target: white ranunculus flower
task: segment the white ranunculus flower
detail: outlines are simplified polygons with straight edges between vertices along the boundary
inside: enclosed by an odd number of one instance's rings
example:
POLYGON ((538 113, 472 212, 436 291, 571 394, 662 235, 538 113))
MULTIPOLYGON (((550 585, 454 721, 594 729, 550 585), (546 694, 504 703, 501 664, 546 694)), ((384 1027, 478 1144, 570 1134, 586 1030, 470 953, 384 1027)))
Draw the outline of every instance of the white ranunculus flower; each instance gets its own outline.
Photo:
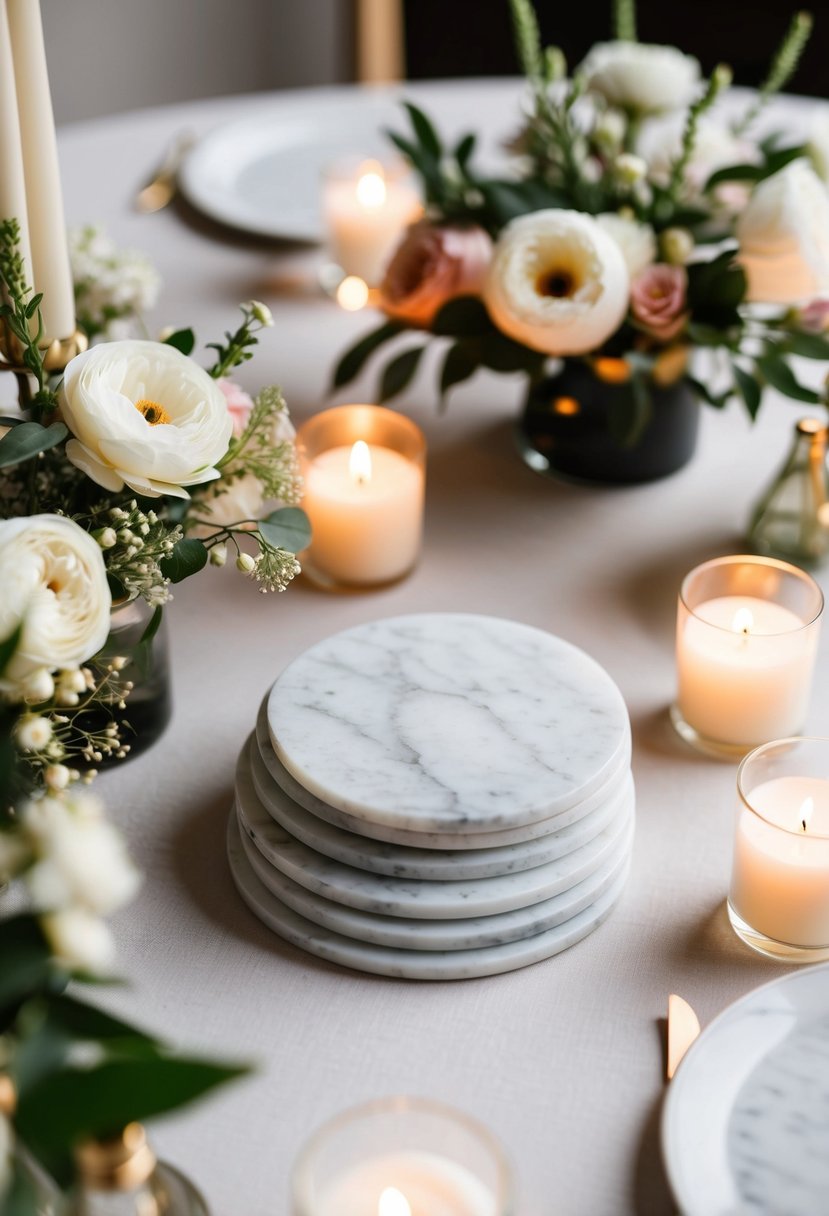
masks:
POLYGON ((588 88, 599 93, 611 104, 641 114, 652 114, 681 109, 692 101, 698 89, 700 70, 699 61, 674 47, 623 41, 595 44, 578 70, 586 76, 588 88))
POLYGON ((598 223, 620 248, 631 279, 635 278, 639 273, 656 260, 657 246, 654 232, 650 225, 642 223, 614 212, 600 214, 596 218, 598 223))
POLYGON ((558 356, 586 353, 599 347, 620 325, 628 308, 629 276, 621 249, 592 216, 572 211, 551 209, 520 216, 505 228, 497 241, 484 292, 485 303, 495 324, 509 336, 534 350, 558 356))
POLYGON ((40 922, 52 950, 57 960, 69 969, 96 974, 105 973, 111 969, 115 960, 115 943, 109 928, 103 920, 82 908, 70 907, 42 917, 40 922))
POLYGON ((118 492, 126 485, 141 495, 156 497, 165 494, 188 499, 187 487, 219 477, 215 464, 226 452, 232 432, 232 422, 220 386, 198 365, 171 346, 148 341, 120 341, 93 347, 71 360, 64 375, 61 405, 64 419, 74 437, 65 445, 68 458, 105 489, 118 492))
POLYGON ((100 545, 85 531, 66 517, 46 514, 0 520, 0 637, 7 638, 22 620, 23 630, 20 644, 0 684, 7 691, 46 671, 80 665, 101 650, 110 629, 111 597, 100 545))
POLYGON ((801 159, 794 162, 757 185, 737 222, 736 233, 740 248, 738 257, 748 277, 748 299, 755 302, 782 304, 797 303, 829 292, 829 193, 807 161, 801 159))

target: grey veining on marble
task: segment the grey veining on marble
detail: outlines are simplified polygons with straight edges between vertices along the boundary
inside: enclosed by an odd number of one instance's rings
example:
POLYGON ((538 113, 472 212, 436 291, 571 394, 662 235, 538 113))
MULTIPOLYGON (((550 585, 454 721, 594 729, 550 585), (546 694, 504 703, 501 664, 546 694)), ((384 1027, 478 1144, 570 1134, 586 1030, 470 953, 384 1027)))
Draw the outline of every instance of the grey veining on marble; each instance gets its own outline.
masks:
POLYGON ((260 708, 256 725, 256 735, 261 757, 274 783, 293 801, 316 817, 355 835, 418 849, 454 850, 487 849, 525 842, 540 838, 577 822, 605 804, 609 796, 619 790, 629 778, 631 748, 629 740, 603 783, 590 793, 583 801, 557 813, 553 817, 518 827, 497 830, 457 833, 448 826, 439 831, 417 831, 377 824, 329 805, 305 788, 285 769, 273 749, 268 728, 266 697, 260 708))
POLYGON ((590 814, 557 831, 528 841, 482 849, 452 850, 421 849, 378 841, 346 831, 314 816, 287 796, 271 777, 254 738, 246 748, 255 790, 262 807, 256 823, 261 823, 262 815, 269 815, 292 836, 331 859, 371 872, 398 877, 436 880, 498 876, 531 868, 563 856, 591 840, 634 800, 633 777, 627 771, 623 784, 590 814))
POLYGON ((621 694, 607 673, 585 653, 546 632, 510 621, 469 614, 432 614, 404 616, 368 623, 326 639, 295 659, 276 680, 268 700, 268 718, 272 742, 279 759, 302 785, 330 805, 376 823, 413 830, 467 832, 520 826, 547 818, 578 803, 603 784, 629 743, 629 720, 621 694))
MULTIPOLYGON (((728 1127, 728 1157, 745 1216, 815 1216, 829 1212, 829 1009, 824 1016, 795 1024, 789 1034, 766 1054, 749 1075, 735 1099, 728 1127)), ((759 1007, 753 1015, 762 1018, 766 1011, 759 1007)))
MULTIPOLYGON (((448 919, 484 916, 538 903, 574 886, 599 868, 610 856, 616 856, 628 848, 627 829, 634 816, 630 809, 591 840, 568 855, 532 869, 506 875, 472 880, 425 881, 374 874, 330 860, 295 839, 269 817, 267 826, 270 857, 275 865, 292 880, 331 900, 374 913, 420 919, 444 918, 448 919)), ((252 780, 249 764, 243 750, 237 763, 236 798, 247 818, 260 805, 252 780)))
POLYGON ((442 981, 472 978, 508 972, 546 959, 574 945, 589 935, 607 919, 622 896, 627 878, 627 869, 593 905, 563 924, 532 937, 498 946, 443 952, 405 950, 359 942, 312 923, 289 908, 266 889, 256 876, 245 854, 235 812, 231 812, 228 828, 228 858, 233 879, 242 898, 254 915, 286 941, 325 960, 359 970, 396 978, 442 981))
POLYGON ((283 903, 311 922, 358 941, 397 948, 427 951, 469 949, 500 945, 544 932, 565 922, 594 904, 615 882, 629 863, 629 849, 611 858, 593 874, 561 894, 540 903, 491 916, 458 920, 416 920, 375 914, 335 903, 294 882, 267 861, 248 834, 244 820, 237 807, 243 847, 254 872, 263 885, 283 903))

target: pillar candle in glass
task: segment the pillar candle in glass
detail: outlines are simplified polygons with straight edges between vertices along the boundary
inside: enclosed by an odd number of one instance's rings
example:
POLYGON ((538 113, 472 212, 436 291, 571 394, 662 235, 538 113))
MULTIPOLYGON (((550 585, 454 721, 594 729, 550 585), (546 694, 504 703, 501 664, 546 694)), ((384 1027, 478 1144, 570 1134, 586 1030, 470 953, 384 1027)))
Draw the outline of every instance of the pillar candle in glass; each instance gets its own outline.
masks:
POLYGON ((670 715, 679 735, 700 750, 723 756, 738 756, 765 742, 801 732, 806 720, 823 606, 823 595, 811 576, 796 567, 770 558, 740 555, 711 560, 692 571, 683 581, 679 598, 676 645, 679 695, 670 715))
POLYGON ((425 441, 422 431, 408 418, 387 408, 368 405, 344 405, 319 413, 299 428, 297 444, 304 487, 303 506, 309 517, 312 530, 311 546, 301 558, 304 572, 316 583, 331 589, 367 589, 393 583, 412 571, 421 549, 425 477, 425 441))
POLYGON ((738 802, 732 872, 728 903, 730 922, 741 939, 760 952, 784 962, 816 962, 829 959, 829 738, 791 738, 768 743, 745 756, 738 773, 738 802))
POLYGON ((408 225, 421 216, 422 206, 411 172, 403 161, 383 163, 377 160, 339 162, 328 169, 323 178, 323 210, 329 256, 345 275, 360 277, 370 288, 380 285, 390 257, 408 225))
POLYGON ((292 1174, 292 1216, 507 1216, 513 1209, 513 1190, 510 1170, 499 1144, 483 1125, 454 1109, 422 1099, 398 1097, 374 1101, 345 1112, 322 1127, 301 1152, 292 1174))

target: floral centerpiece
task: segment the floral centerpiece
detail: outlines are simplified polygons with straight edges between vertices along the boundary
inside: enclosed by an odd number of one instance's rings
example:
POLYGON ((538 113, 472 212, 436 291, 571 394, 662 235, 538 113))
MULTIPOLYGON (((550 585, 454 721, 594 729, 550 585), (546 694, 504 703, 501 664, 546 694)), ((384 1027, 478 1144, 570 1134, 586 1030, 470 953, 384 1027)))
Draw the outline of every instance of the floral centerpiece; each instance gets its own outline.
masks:
POLYGON ((793 74, 812 26, 807 14, 796 15, 755 100, 727 124, 717 104, 732 78, 724 65, 704 81, 697 61, 675 48, 637 42, 634 0, 615 3, 615 41, 597 44, 569 77, 561 51, 542 48, 531 0, 511 0, 518 52, 528 83, 525 122, 514 144, 515 170, 503 178, 485 177, 474 168, 475 134, 447 147, 425 114, 408 104, 412 134, 390 136, 422 179, 427 214, 408 233, 389 264, 378 298, 388 320, 341 358, 334 385, 347 383, 383 344, 407 332, 425 339, 398 352, 383 370, 378 397, 386 401, 408 386, 433 335, 447 346, 439 375, 442 396, 483 367, 501 373, 524 372, 531 383, 521 440, 529 463, 575 476, 611 480, 642 480, 668 473, 688 459, 693 449, 699 398, 719 408, 736 396, 754 417, 769 386, 798 401, 817 403, 822 396, 798 381, 791 356, 826 360, 829 280, 829 196, 818 172, 827 170, 820 148, 755 134, 760 111, 793 74))

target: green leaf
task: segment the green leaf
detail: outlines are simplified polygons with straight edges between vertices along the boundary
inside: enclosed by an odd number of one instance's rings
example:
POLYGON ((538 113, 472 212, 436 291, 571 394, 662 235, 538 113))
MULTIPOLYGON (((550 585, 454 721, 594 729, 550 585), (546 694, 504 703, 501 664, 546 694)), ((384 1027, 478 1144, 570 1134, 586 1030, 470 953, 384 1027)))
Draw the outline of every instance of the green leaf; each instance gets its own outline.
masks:
POLYGON ((755 164, 740 163, 723 167, 711 174, 705 183, 704 190, 709 191, 724 183, 738 181, 757 182, 763 174, 763 166, 755 164))
POLYGON ((449 301, 438 311, 430 327, 434 334, 456 337, 464 337, 486 335, 497 332, 481 299, 477 297, 467 296, 460 296, 449 301))
POLYGON ((829 360, 829 339, 819 334, 800 332, 792 332, 787 334, 782 344, 782 348, 791 353, 807 358, 819 360, 829 360))
POLYGON ((400 393, 407 387, 414 375, 425 349, 424 345, 410 348, 404 351, 387 364, 382 373, 379 394, 379 400, 381 404, 387 401, 400 393))
POLYGON ((9 1015, 20 1001, 33 993, 46 988, 55 975, 51 962, 51 950, 35 917, 25 914, 0 921, 0 957, 4 961, 0 973, 0 1032, 4 1029, 9 1015))
POLYGON ((500 333, 494 333, 482 342, 481 363, 492 370, 501 373, 525 371, 532 375, 536 374, 545 361, 544 355, 508 338, 500 333))
POLYGON ((18 426, 24 423, 25 419, 20 417, 0 416, 0 425, 7 427, 13 427, 18 426))
POLYGON ((793 399, 811 404, 821 404, 822 398, 818 393, 801 385, 790 368, 783 359, 772 353, 757 358, 757 365, 768 384, 783 394, 793 399))
POLYGON ((0 642, 0 678, 2 676, 15 653, 19 644, 23 629, 22 621, 7 637, 0 642))
POLYGON ((294 507, 284 507, 272 513, 259 523, 259 530, 266 542, 275 548, 282 549, 295 554, 306 548, 311 540, 311 527, 307 516, 302 509, 294 507))
POLYGON ((342 356, 335 370, 333 380, 333 388, 339 388, 353 380, 360 372, 373 353, 382 345, 402 332, 405 327, 397 321, 389 321, 367 335, 342 356))
POLYGON ((195 346, 196 342, 194 331, 188 327, 174 332, 164 339, 164 344, 169 345, 180 351, 184 355, 189 356, 192 352, 195 346))
POLYGON ((404 100, 403 104, 409 115, 414 131, 421 146, 438 162, 443 155, 443 146, 432 123, 422 110, 410 102, 404 100))
POLYGON ((452 345, 448 351, 443 363, 440 379, 440 391, 442 399, 456 385, 470 378, 480 366, 479 360, 473 354, 469 343, 457 342, 452 345))
POLYGON ((732 368, 736 385, 752 419, 756 418, 760 407, 762 395, 762 387, 754 377, 736 364, 732 364, 732 368))
POLYGON ((454 150, 454 157, 461 169, 465 169, 475 149, 477 138, 476 133, 467 133, 458 143, 454 150))
POLYGON ((55 423, 48 427, 44 427, 35 422, 24 422, 9 431, 0 441, 0 468, 11 467, 55 446, 64 440, 69 433, 68 428, 62 423, 55 423))
POLYGON ((201 570, 206 565, 208 558, 208 552, 205 546, 200 540, 185 537, 176 543, 171 554, 159 563, 163 575, 173 583, 178 583, 201 570))
POLYGON ((735 261, 735 251, 731 248, 708 262, 695 263, 688 267, 688 301, 698 311, 704 308, 734 310, 744 299, 747 286, 745 272, 735 261))
POLYGON ((686 380, 700 397, 711 406, 718 409, 723 409, 733 394, 733 390, 730 389, 719 395, 714 394, 705 383, 691 376, 686 375, 686 380))
POLYGON ((40 1216, 41 1212, 54 1210, 52 1206, 44 1209, 43 1198, 31 1175, 24 1167, 19 1157, 15 1155, 11 1160, 11 1179, 7 1192, 0 1194, 0 1216, 40 1216))
POLYGON ((640 440, 652 418, 653 410, 652 397, 646 379, 642 376, 634 375, 630 382, 631 392, 622 394, 613 403, 608 415, 608 429, 619 445, 625 449, 633 448, 640 440))

